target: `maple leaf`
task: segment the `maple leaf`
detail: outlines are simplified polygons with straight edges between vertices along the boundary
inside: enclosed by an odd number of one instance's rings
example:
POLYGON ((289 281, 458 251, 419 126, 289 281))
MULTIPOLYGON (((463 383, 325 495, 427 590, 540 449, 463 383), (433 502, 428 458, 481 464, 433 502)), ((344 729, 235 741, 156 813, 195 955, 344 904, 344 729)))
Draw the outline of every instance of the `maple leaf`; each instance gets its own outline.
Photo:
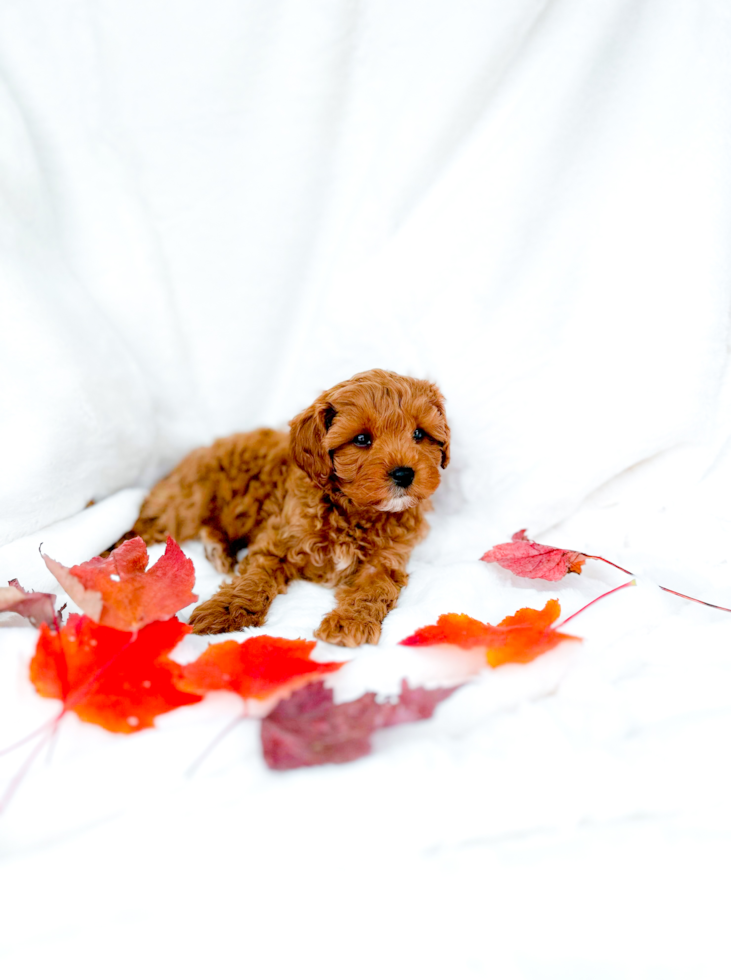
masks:
POLYGON ((133 633, 101 625, 87 616, 72 615, 60 631, 52 631, 43 623, 30 669, 30 678, 40 696, 61 699, 65 711, 73 711, 82 720, 96 724, 112 732, 130 733, 154 726, 154 717, 179 707, 202 700, 199 696, 181 691, 174 683, 182 668, 166 656, 191 629, 175 618, 152 623, 133 633))
POLYGON ((141 537, 135 537, 123 543, 106 558, 97 557, 69 568, 43 554, 46 565, 70 597, 87 615, 100 624, 119 630, 135 631, 155 621, 168 620, 182 608, 198 599, 192 592, 195 580, 194 565, 185 555, 173 538, 168 537, 164 555, 147 571, 149 559, 146 546, 141 537))
MULTIPOLYGON (((581 573, 582 566, 587 559, 596 560, 611 566, 628 575, 634 575, 631 571, 601 556, 556 548, 531 541, 525 537, 525 528, 513 534, 511 542, 496 546, 484 554, 480 560, 488 562, 496 562, 517 575, 527 578, 541 578, 551 581, 558 581, 569 572, 581 573)), ((731 608, 712 603, 677 591, 658 584, 660 590, 706 606, 731 613, 731 608)))
POLYGON ((322 681, 312 683, 280 702, 262 722, 261 737, 264 759, 269 768, 280 770, 331 763, 349 762, 368 754, 371 749, 370 735, 377 729, 431 717, 437 705, 453 693, 458 687, 431 690, 410 687, 404 679, 400 696, 394 703, 378 704, 375 693, 367 693, 355 701, 334 705, 333 691, 326 689, 322 681))
POLYGON ((310 660, 310 654, 316 645, 315 641, 291 640, 263 635, 250 637, 241 642, 232 640, 211 644, 197 660, 183 667, 179 678, 176 682, 181 690, 201 694, 214 690, 224 689, 233 691, 243 698, 265 699, 283 688, 291 690, 309 683, 316 676, 338 670, 343 666, 342 662, 321 663, 310 660))
POLYGON ((580 552, 565 550, 537 543, 525 537, 525 528, 513 534, 511 542, 497 545, 483 555, 480 560, 487 562, 496 562, 505 568, 522 577, 534 579, 539 578, 551 581, 559 581, 569 572, 580 574, 585 560, 588 556, 580 552))
POLYGON ((507 663, 527 663, 566 640, 582 640, 575 636, 558 632, 552 625, 560 617, 561 609, 558 600, 550 599, 541 611, 526 606, 504 619, 496 626, 483 623, 463 614, 446 614, 439 617, 436 624, 419 629, 415 633, 401 641, 401 645, 412 646, 450 644, 466 649, 484 646, 488 663, 492 668, 507 663))
POLYGON ((47 593, 26 592, 16 578, 9 582, 8 587, 0 587, 0 612, 14 612, 29 620, 32 626, 36 627, 43 623, 53 625, 60 614, 55 611, 56 595, 47 593))

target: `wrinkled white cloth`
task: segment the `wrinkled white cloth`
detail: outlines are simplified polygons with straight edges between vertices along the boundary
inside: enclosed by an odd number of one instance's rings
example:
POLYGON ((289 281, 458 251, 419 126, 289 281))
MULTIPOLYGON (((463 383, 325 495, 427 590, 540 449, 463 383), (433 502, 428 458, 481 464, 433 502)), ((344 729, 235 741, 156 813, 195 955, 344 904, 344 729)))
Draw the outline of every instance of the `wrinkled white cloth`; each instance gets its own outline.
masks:
MULTIPOLYGON (((491 622, 555 595, 568 614, 625 577, 598 562, 560 584, 527 582, 476 559, 522 526, 534 538, 604 556, 637 573, 639 584, 593 607, 572 624, 585 643, 561 647, 530 665, 482 672, 423 723, 379 734, 372 757, 347 766, 273 775, 261 762, 256 721, 243 722, 187 780, 186 768, 240 709, 224 694, 160 719, 158 730, 123 739, 66 717, 49 762, 39 757, 0 822, 0 965, 9 978, 174 975, 341 977, 712 978, 731 970, 717 882, 726 880, 731 844, 723 776, 731 726, 729 615, 661 593, 655 583, 731 606, 731 375, 727 344, 731 253, 731 18, 717 0, 484 1, 195 0, 25 0, 0 6, 0 420, 4 462, 0 493, 0 584, 16 576, 26 588, 54 588, 37 548, 68 564, 91 557, 129 528, 147 487, 191 448, 223 433, 286 422, 329 385, 373 366, 431 378, 444 390, 453 432, 453 461, 435 498, 431 534, 413 555, 410 581, 376 648, 361 649, 332 681, 338 699, 395 692, 404 675, 415 683, 449 682, 438 663, 397 643, 444 612, 464 612, 491 622)), ((0 629, 0 749, 52 717, 57 706, 34 695, 26 676, 36 632, 13 624, 0 629)), ((301 583, 276 600, 265 632, 308 638, 333 601, 329 591, 301 583)), ((192 543, 202 599, 221 581, 192 543)), ((25 756, 0 756, 1 793, 25 756)), ((317 655, 334 660, 343 652, 320 644, 317 655)), ((184 655, 194 657, 202 641, 185 639, 184 655)))
POLYGON ((215 435, 266 424, 282 425, 324 388, 360 370, 379 366, 436 379, 448 399, 457 444, 449 503, 490 515, 496 527, 529 522, 540 529, 573 513, 588 494, 621 471, 682 444, 703 442, 714 426, 727 351, 730 231, 728 19, 720 3, 653 0, 474 2, 249 2, 180 0, 96 0, 81 12, 71 0, 29 0, 0 9, 1 104, 4 121, 0 191, 3 447, 15 465, 2 483, 0 540, 5 542, 77 512, 88 500, 160 475, 189 448, 215 435))

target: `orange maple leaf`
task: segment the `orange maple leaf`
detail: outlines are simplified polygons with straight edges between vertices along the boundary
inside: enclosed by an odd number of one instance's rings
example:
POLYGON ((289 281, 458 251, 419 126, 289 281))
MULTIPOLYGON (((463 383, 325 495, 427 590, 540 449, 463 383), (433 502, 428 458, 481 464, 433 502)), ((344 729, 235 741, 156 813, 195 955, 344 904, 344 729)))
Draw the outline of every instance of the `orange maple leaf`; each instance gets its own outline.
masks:
POLYGON ((155 621, 168 620, 182 608, 197 600, 192 591, 195 581, 194 567, 172 537, 168 537, 165 554, 147 571, 149 559, 146 546, 139 536, 123 542, 108 558, 95 557, 70 569, 48 556, 43 556, 46 565, 70 597, 87 615, 100 624, 119 630, 137 630, 155 621))
POLYGON ((60 699, 63 703, 63 712, 72 711, 82 720, 96 724, 112 732, 130 733, 154 726, 154 717, 179 707, 202 700, 199 696, 181 691, 174 683, 182 668, 166 656, 191 629, 175 618, 153 623, 134 633, 102 626, 88 617, 73 614, 58 633, 42 623, 34 657, 30 665, 30 679, 41 696, 60 699))
POLYGON ((558 600, 550 599, 541 611, 528 607, 519 609, 514 615, 506 617, 496 626, 483 623, 463 614, 446 614, 439 617, 436 624, 419 629, 412 635, 401 641, 402 645, 414 646, 444 644, 450 644, 466 649, 484 646, 488 663, 492 668, 507 663, 527 663, 566 640, 582 640, 575 636, 558 632, 552 625, 560 617, 561 609, 558 600))
POLYGON ((343 666, 342 662, 321 663, 310 660, 310 654, 316 645, 315 641, 291 640, 263 635, 250 637, 241 642, 230 640, 211 644, 196 661, 184 666, 176 683, 181 691, 203 694, 209 691, 224 689, 233 691, 243 698, 265 699, 275 692, 291 691, 305 685, 320 675, 338 670, 343 666))

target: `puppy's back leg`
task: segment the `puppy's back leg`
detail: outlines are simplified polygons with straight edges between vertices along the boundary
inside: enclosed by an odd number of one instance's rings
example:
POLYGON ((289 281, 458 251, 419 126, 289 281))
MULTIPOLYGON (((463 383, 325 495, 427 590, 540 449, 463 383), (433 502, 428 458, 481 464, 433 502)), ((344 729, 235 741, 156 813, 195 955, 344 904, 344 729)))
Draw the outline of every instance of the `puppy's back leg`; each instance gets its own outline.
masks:
POLYGON ((179 542, 195 537, 205 528, 208 541, 227 564, 226 550, 233 559, 238 546, 244 545, 261 521, 263 510, 272 506, 272 501, 280 491, 286 476, 288 461, 288 435, 267 429, 221 438, 210 446, 193 451, 169 475, 154 487, 145 501, 133 530, 149 544, 162 541, 170 534, 179 542))
POLYGON ((133 532, 142 537, 147 544, 164 542, 169 534, 178 541, 184 541, 196 536, 210 513, 215 494, 215 461, 212 457, 210 449, 199 449, 191 453, 165 478, 155 486, 144 501, 138 518, 133 527, 133 532))

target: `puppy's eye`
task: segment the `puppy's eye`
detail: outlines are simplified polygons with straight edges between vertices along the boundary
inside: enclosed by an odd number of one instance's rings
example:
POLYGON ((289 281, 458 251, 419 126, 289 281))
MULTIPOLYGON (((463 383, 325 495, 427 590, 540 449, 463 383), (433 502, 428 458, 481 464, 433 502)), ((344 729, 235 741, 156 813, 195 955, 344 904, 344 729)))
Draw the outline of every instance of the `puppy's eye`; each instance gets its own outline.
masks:
POLYGON ((413 438, 417 443, 422 441, 426 435, 425 431, 417 427, 413 433, 413 438))
POLYGON ((355 445, 363 447, 367 447, 371 445, 372 441, 371 436, 366 433, 361 433, 355 437, 352 441, 355 445))

